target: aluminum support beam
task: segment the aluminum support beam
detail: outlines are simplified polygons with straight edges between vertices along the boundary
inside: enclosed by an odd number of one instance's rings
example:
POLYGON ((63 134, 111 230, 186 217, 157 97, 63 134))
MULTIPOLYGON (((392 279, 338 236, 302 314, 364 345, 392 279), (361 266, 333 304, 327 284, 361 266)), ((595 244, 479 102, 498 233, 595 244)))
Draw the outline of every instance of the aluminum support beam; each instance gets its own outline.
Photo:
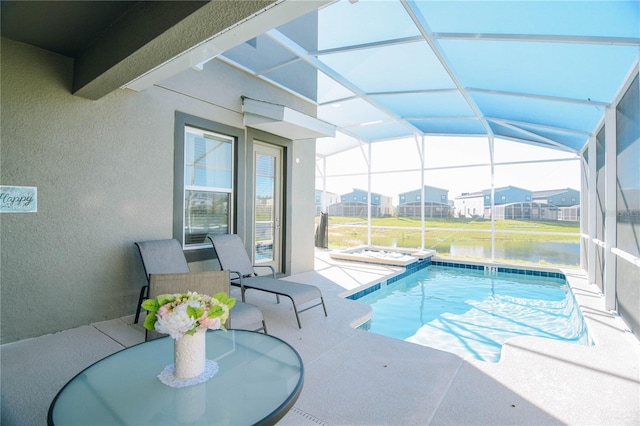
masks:
POLYGON ((604 240, 605 244, 605 261, 604 280, 605 309, 612 311, 616 311, 616 256, 611 250, 617 246, 617 211, 616 192, 617 166, 616 107, 606 109, 605 116, 605 224, 604 240))
POLYGON ((588 146, 588 234, 588 239, 587 243, 588 247, 588 280, 590 284, 596 284, 596 253, 598 249, 594 241, 596 237, 597 217, 596 179, 597 169, 597 148, 596 135, 589 137, 588 146))

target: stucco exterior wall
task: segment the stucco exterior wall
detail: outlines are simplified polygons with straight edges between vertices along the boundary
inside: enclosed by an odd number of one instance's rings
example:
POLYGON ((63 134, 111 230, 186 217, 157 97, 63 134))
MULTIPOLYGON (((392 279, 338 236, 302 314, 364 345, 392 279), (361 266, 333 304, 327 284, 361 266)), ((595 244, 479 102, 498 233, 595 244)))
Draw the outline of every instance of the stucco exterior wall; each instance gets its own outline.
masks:
MULTIPOLYGON (((4 213, 0 216, 2 344, 134 313, 140 287, 147 281, 133 241, 172 237, 174 116, 176 110, 242 128, 241 95, 285 104, 308 113, 310 107, 275 88, 213 60, 203 72, 193 71, 141 92, 118 90, 95 102, 70 95, 73 66, 71 59, 2 38, 1 53, 1 185, 34 186, 38 189, 38 213, 4 213), (207 87, 200 84, 208 75, 207 87)), ((296 194, 306 191, 309 195, 308 207, 297 204, 290 206, 293 237, 286 244, 291 250, 292 272, 313 269, 313 207, 315 142, 311 142, 293 150, 302 165, 293 169, 296 194), (301 168, 308 164, 310 172, 301 168)))
POLYGON ((476 216, 482 216, 484 213, 484 197, 480 194, 479 196, 473 197, 459 197, 454 199, 454 207, 456 214, 460 217, 466 217, 470 218, 476 216))
POLYGON ((288 250, 287 257, 291 258, 290 267, 290 273, 294 274, 314 270, 315 266, 315 190, 315 140, 296 141, 293 145, 291 173, 292 186, 291 191, 293 195, 290 202, 286 208, 291 210, 289 214, 291 224, 290 228, 291 238, 287 245, 288 250))

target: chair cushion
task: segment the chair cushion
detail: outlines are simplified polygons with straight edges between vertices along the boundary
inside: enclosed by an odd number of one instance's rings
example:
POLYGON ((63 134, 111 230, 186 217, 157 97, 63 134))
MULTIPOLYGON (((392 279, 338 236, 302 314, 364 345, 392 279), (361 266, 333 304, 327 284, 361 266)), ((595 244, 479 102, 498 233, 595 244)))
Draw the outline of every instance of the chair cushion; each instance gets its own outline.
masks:
POLYGON ((188 273, 190 270, 179 242, 174 239, 161 240, 136 242, 139 249, 147 277, 152 274, 181 273, 188 273))

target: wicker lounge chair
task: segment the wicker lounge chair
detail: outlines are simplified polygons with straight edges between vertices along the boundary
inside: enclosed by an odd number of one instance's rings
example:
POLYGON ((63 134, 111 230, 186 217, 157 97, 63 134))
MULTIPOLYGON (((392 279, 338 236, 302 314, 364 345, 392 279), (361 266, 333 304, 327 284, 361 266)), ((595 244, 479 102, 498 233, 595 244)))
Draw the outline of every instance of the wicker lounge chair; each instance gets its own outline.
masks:
MULTIPOLYGON (((159 274, 186 274, 190 272, 189 267, 179 242, 173 238, 165 240, 159 240, 139 242, 135 243, 139 250, 147 277, 150 283, 151 276, 159 274)), ((231 312, 227 328, 243 329, 268 333, 262 312, 257 306, 237 301, 231 312)), ((150 296, 149 284, 142 287, 139 298, 135 320, 136 324, 139 318, 142 300, 150 296)), ((207 294, 221 291, 214 288, 215 282, 211 282, 212 289, 203 288, 199 290, 207 294)), ((227 273, 227 286, 223 291, 229 293, 229 279, 227 273)))
POLYGON ((286 280, 277 279, 273 267, 266 265, 252 265, 241 239, 236 234, 211 234, 206 237, 212 242, 222 269, 230 271, 232 284, 240 287, 243 302, 245 298, 245 292, 249 289, 258 290, 275 294, 279 304, 279 296, 289 297, 293 304, 293 308, 299 328, 301 328, 299 313, 321 305, 327 317, 326 307, 321 292, 316 286, 294 282, 286 280), (254 269, 259 267, 270 267, 270 276, 259 276, 254 269))

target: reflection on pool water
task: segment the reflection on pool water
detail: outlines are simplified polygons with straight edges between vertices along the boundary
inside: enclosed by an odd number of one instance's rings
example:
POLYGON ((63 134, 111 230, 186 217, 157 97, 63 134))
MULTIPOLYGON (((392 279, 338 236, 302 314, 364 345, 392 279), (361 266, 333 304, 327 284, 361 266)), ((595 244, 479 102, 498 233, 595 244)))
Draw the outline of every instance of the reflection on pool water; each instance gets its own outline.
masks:
POLYGON ((590 344, 586 326, 572 292, 565 279, 560 277, 544 277, 502 272, 490 272, 432 265, 357 299, 373 306, 372 319, 362 327, 372 332, 455 353, 464 357, 470 355, 480 360, 495 362, 499 360, 502 345, 508 338, 518 336, 537 336, 586 345, 590 344))

